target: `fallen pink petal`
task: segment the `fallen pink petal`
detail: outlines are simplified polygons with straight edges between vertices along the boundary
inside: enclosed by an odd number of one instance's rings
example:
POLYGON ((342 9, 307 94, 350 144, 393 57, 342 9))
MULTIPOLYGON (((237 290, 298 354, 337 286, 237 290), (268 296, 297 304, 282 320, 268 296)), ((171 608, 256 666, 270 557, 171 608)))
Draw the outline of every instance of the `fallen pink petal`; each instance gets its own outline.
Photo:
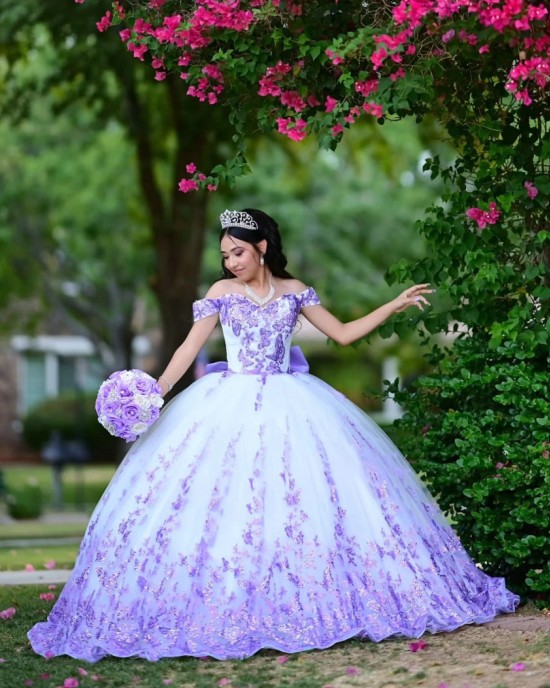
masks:
POLYGON ((28 679, 23 682, 24 687, 25 686, 32 686, 33 684, 33 680, 29 679, 28 679))
POLYGON ((428 644, 422 640, 418 640, 420 641, 414 641, 409 644, 409 648, 411 652, 416 652, 421 651, 427 648, 428 644))
POLYGON ((54 593, 48 592, 50 593, 41 593, 39 596, 41 600, 48 601, 52 601, 56 599, 56 595, 54 593))
POLYGON ((6 659, 2 658, 0 658, 0 663, 5 663, 6 661, 6 659))
POLYGON ((87 670, 83 669, 85 668, 78 667, 77 670, 80 676, 87 676, 88 674, 87 670))
POLYGON ((162 681, 164 685, 171 685, 173 683, 173 679, 163 679, 163 681, 162 681))
POLYGON ((52 676, 48 673, 44 673, 39 675, 39 678, 45 680, 49 679, 52 676))
POLYGON ((289 659, 289 657, 285 655, 281 656, 280 655, 277 659, 277 663, 282 664, 286 663, 289 659))
POLYGON ((348 667, 346 670, 347 675, 354 676, 358 675, 360 670, 356 667, 348 667))
POLYGON ((223 678, 218 681, 218 685, 221 686, 226 686, 231 684, 231 679, 225 678, 223 678))
POLYGON ((63 688, 78 688, 79 684, 78 678, 70 677, 65 679, 63 684, 63 688))
POLYGON ((58 586, 55 584, 50 584, 52 585, 48 585, 48 589, 50 590, 54 590, 57 589, 58 586))
POLYGON ((518 663, 515 663, 510 666, 510 670, 516 672, 520 672, 525 670, 525 664, 521 662, 516 662, 518 663))
POLYGON ((35 571, 35 567, 31 564, 29 563, 25 565, 25 571, 31 572, 35 571))
POLYGON ((52 570, 56 568, 56 561, 54 560, 50 560, 46 562, 45 561, 44 568, 48 570, 52 570))
POLYGON ((1 611, 0 612, 0 618, 3 619, 9 619, 13 617, 16 613, 16 608, 11 607, 1 611))

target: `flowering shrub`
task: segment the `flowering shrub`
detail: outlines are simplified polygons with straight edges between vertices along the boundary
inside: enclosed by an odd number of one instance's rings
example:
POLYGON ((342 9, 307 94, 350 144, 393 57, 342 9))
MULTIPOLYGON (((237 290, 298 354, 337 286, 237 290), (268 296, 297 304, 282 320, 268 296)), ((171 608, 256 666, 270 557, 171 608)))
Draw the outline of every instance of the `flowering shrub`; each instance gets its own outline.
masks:
POLYGON ((406 405, 407 414, 398 424, 407 431, 402 437, 402 447, 417 470, 422 472, 442 507, 452 517, 453 525, 472 557, 490 574, 506 577, 508 585, 517 592, 534 599, 541 606, 548 606, 550 599, 550 418, 550 400, 548 393, 548 354, 540 349, 532 351, 518 343, 489 350, 488 336, 465 337, 456 343, 451 356, 443 360, 432 374, 422 377, 411 391, 396 391, 397 399, 406 405))
MULTIPOLYGON (((237 141, 243 147, 247 123, 263 131, 274 130, 297 141, 314 132, 328 147, 361 116, 401 115, 433 110, 440 98, 444 107, 448 84, 447 70, 463 69, 462 81, 477 80, 479 90, 488 84, 509 94, 511 106, 544 102, 550 75, 548 20, 549 12, 546 3, 521 0, 405 0, 395 3, 365 3, 358 0, 320 0, 316 2, 272 0, 157 0, 127 3, 116 1, 96 26, 101 32, 113 25, 124 26, 118 34, 136 59, 150 62, 156 80, 163 80, 169 71, 182 78, 187 94, 212 105, 222 102, 230 107, 237 141)), ((238 172, 222 166, 196 185, 202 189, 238 172)))

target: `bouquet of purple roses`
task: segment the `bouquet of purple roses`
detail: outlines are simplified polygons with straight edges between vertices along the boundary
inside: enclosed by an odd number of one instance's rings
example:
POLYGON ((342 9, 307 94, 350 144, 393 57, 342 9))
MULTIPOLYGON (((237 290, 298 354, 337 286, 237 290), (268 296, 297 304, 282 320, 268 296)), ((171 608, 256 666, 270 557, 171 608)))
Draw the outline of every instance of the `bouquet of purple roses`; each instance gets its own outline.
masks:
POLYGON ((110 434, 130 442, 136 440, 158 417, 164 401, 161 395, 161 388, 153 377, 138 369, 113 372, 100 386, 95 406, 99 422, 110 434))

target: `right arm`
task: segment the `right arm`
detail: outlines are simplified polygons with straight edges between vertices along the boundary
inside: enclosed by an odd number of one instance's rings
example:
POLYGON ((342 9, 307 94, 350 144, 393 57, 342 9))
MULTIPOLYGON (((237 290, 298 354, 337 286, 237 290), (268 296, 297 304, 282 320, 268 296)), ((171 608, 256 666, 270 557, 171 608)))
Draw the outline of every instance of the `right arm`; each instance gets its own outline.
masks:
POLYGON ((218 315, 214 314, 206 317, 194 323, 188 335, 182 344, 178 347, 164 371, 159 378, 158 383, 161 387, 163 397, 169 390, 169 384, 174 386, 189 368, 212 332, 218 320, 218 315))
MULTIPOLYGON (((170 390, 169 385, 174 386, 189 368, 208 339, 218 321, 219 315, 217 313, 201 318, 195 322, 185 340, 175 352, 163 373, 159 376, 158 383, 161 387, 163 397, 170 390)), ((227 280, 221 280, 212 285, 202 301, 206 299, 215 299, 227 292, 227 280)))

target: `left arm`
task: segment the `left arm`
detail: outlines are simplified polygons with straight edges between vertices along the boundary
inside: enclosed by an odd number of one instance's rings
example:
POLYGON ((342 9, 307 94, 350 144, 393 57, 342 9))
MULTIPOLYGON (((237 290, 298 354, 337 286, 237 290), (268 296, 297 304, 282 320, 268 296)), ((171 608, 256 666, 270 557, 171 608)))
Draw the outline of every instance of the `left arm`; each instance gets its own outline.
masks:
POLYGON ((427 284, 419 284, 407 289, 394 299, 361 318, 349 322, 343 323, 321 305, 308 306, 303 309, 303 315, 316 327, 327 336, 342 345, 347 345, 367 335, 387 320, 393 314, 403 311, 412 306, 416 306, 421 310, 429 303, 424 295, 434 292, 427 284))

